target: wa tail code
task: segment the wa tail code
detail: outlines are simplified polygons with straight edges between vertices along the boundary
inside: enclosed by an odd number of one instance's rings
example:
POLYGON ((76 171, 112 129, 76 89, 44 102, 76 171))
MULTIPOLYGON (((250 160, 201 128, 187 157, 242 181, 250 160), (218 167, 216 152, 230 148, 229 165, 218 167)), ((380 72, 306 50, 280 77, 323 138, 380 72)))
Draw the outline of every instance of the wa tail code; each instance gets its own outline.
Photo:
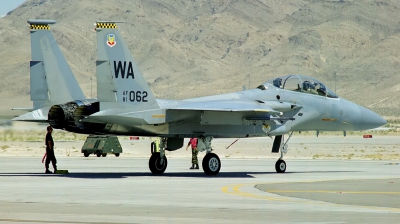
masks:
POLYGON ((129 61, 128 63, 126 61, 122 62, 123 61, 114 61, 114 70, 115 78, 119 78, 119 73, 124 80, 125 77, 127 80, 130 76, 133 80, 134 78, 134 73, 132 65, 132 62, 129 61), (128 67, 126 67, 127 63, 128 65, 128 67))

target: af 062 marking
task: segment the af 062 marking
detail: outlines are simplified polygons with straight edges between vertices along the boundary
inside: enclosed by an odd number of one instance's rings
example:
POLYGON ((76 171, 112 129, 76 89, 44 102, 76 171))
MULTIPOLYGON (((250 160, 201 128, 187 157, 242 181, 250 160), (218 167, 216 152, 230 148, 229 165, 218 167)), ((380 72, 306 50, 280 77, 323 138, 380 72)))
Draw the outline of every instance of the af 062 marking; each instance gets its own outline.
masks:
POLYGON ((123 79, 127 79, 131 77, 133 80, 134 78, 134 73, 132 63, 130 60, 127 64, 127 61, 114 61, 114 74, 116 79, 120 77, 123 79))
POLYGON ((146 91, 123 91, 123 102, 128 102, 126 101, 135 102, 148 102, 147 98, 148 94, 148 92, 146 91))

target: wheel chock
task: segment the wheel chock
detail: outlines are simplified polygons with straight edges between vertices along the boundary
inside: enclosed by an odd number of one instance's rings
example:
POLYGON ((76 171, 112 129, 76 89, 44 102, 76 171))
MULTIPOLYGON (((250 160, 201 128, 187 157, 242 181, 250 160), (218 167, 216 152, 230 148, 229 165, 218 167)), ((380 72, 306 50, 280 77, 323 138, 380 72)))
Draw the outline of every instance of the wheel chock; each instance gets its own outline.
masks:
POLYGON ((68 174, 69 173, 68 170, 56 170, 55 174, 68 174))

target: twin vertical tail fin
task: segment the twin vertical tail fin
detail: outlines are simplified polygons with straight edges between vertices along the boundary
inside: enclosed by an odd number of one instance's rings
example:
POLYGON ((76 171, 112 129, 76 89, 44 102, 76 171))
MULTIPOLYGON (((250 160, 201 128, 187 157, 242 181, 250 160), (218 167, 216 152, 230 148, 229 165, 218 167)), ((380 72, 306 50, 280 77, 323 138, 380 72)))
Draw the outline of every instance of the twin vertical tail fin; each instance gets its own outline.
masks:
POLYGON ((117 22, 107 21, 96 21, 97 45, 97 55, 98 59, 96 63, 97 87, 98 100, 100 101, 100 110, 114 108, 116 103, 120 103, 128 105, 132 107, 136 110, 147 110, 160 108, 146 81, 141 73, 126 44, 117 28, 117 22))
POLYGON ((42 20, 32 19, 27 21, 30 25, 31 48, 30 75, 30 94, 34 109, 45 107, 50 107, 55 104, 59 104, 69 102, 75 100, 79 100, 86 99, 71 70, 62 53, 55 39, 50 30, 49 24, 55 24, 56 22, 52 20, 42 20))

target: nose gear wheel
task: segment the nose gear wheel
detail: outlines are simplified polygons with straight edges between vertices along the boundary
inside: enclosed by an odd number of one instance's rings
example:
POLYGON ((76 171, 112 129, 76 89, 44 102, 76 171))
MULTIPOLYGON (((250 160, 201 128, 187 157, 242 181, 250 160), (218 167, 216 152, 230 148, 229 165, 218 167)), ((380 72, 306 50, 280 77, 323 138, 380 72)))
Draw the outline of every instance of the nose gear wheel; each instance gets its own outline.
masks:
POLYGON ((277 161, 275 165, 276 172, 280 173, 284 173, 286 170, 286 163, 285 161, 280 159, 280 160, 277 161))

